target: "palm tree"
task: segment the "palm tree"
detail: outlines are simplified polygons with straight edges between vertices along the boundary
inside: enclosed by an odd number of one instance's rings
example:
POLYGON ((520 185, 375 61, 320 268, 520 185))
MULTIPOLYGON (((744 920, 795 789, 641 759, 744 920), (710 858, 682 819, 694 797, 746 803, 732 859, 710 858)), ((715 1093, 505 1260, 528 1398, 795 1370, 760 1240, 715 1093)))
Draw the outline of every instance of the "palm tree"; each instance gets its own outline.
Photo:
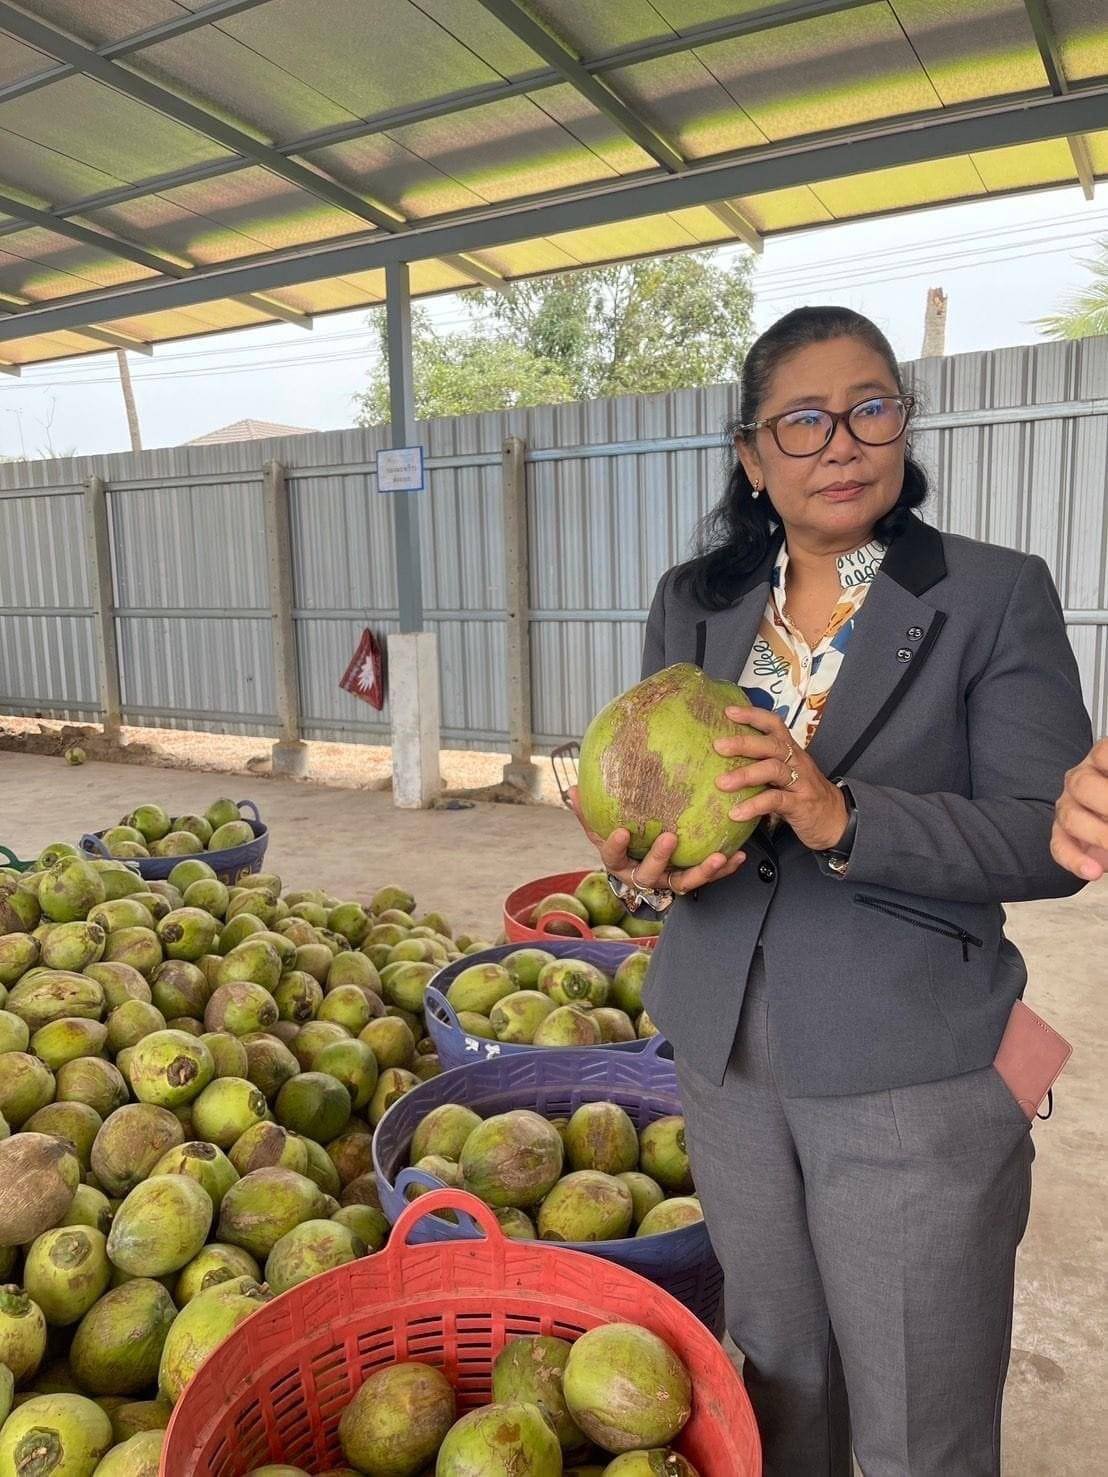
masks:
POLYGON ((1086 263, 1092 274, 1092 280, 1087 286, 1073 295, 1059 313, 1049 315, 1037 321, 1037 325, 1047 336, 1058 339, 1077 339, 1091 336, 1108 334, 1108 241, 1100 243, 1100 258, 1086 263))

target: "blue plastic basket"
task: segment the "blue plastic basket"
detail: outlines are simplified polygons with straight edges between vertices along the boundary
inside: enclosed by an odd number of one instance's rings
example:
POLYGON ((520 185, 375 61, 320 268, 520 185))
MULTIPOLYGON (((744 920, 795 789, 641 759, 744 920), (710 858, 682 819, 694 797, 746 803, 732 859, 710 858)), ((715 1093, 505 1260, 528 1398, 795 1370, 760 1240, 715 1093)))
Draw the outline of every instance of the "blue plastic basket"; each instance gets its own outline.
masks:
MULTIPOLYGON (((515 1056, 475 1062, 444 1072, 409 1091, 388 1110, 373 1135, 373 1158, 382 1207, 393 1223, 408 1203, 405 1192, 414 1184, 436 1189, 443 1184, 437 1177, 408 1167, 409 1146, 417 1125, 432 1109, 446 1103, 462 1103, 483 1117, 523 1108, 535 1110, 547 1118, 568 1117, 583 1103, 608 1100, 622 1106, 639 1129, 655 1119, 682 1112, 674 1064, 657 1053, 662 1039, 655 1036, 640 1053, 568 1049, 524 1052, 515 1056)), ((597 1242, 563 1244, 570 1249, 598 1256, 641 1274, 679 1300, 717 1334, 722 1334, 722 1272, 702 1222, 663 1234, 597 1242)), ((481 1232, 462 1216, 457 1225, 429 1215, 413 1232, 413 1239, 440 1240, 477 1237, 481 1232)))
MULTIPOLYGON (((525 948, 541 948, 558 958, 582 959, 611 974, 624 958, 640 950, 635 942, 550 940, 538 945, 514 943, 495 947, 453 962, 435 976, 425 995, 424 1014, 428 1032, 434 1042, 443 1067, 448 1069, 478 1060, 496 1059, 539 1050, 566 1050, 570 1048, 546 1048, 514 1043, 503 1043, 475 1036, 464 1031, 453 1008, 445 997, 452 981, 471 965, 497 962, 525 948)), ((647 1039, 608 1044, 596 1049, 629 1053, 643 1052, 647 1039)))
MULTIPOLYGON (((196 859, 202 860, 212 867, 220 881, 231 885, 243 876, 261 872, 270 834, 254 802, 250 800, 240 800, 237 804, 254 831, 254 839, 237 847, 215 853, 204 851, 193 854, 196 859)), ((128 863, 146 880, 167 880, 173 869, 188 856, 173 856, 129 859, 128 863)), ((78 848, 87 855, 108 858, 110 854, 101 839, 104 831, 82 835, 78 848)))

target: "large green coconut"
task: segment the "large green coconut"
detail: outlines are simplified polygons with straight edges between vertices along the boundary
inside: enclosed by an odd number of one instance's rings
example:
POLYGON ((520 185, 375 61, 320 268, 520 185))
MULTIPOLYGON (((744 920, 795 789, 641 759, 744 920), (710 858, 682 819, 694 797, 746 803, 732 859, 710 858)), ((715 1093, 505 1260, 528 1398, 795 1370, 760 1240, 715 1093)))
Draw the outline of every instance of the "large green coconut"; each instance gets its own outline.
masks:
POLYGON ((650 1450, 633 1451, 622 1454, 604 1469, 604 1477, 699 1477, 697 1469, 683 1456, 669 1448, 655 1448, 650 1450))
POLYGON ((417 1125, 411 1142, 410 1155, 413 1162, 431 1154, 437 1155, 459 1162, 466 1142, 472 1133, 482 1122, 480 1116, 462 1104, 444 1103, 431 1110, 417 1125))
POLYGON ((502 966, 508 973, 517 989, 527 990, 536 989, 539 976, 546 965, 554 962, 555 956, 548 951, 535 948, 523 948, 513 952, 501 961, 502 966))
POLYGON ((441 1446, 435 1470, 437 1477, 532 1477, 562 1477, 563 1464, 561 1447, 543 1412, 536 1404, 493 1404, 473 1410, 454 1425, 441 1446))
POLYGON ((572 1346, 568 1341, 549 1336, 515 1338, 507 1343, 494 1362, 492 1370, 492 1398, 499 1403, 530 1403, 542 1407, 564 1451, 572 1451, 585 1445, 585 1437, 568 1412, 562 1390, 562 1377, 572 1346))
POLYGON ((277 1242, 267 1258, 265 1270, 266 1282, 275 1294, 282 1293, 319 1274, 352 1261, 366 1254, 368 1244, 348 1227, 328 1219, 314 1219, 299 1224, 277 1242))
POLYGON ((111 1449, 95 1470, 95 1477, 158 1477, 161 1455, 165 1437, 162 1430, 153 1430, 138 1433, 111 1449))
POLYGON ((495 1207, 512 1206, 524 1209, 538 1203, 552 1188, 561 1173, 564 1154, 562 1140, 556 1128, 535 1112, 527 1110, 514 1110, 486 1119, 469 1134, 462 1150, 460 1161, 465 1188, 495 1207))
POLYGON ((455 1394, 443 1372, 420 1362, 400 1362, 373 1373, 361 1386, 339 1419, 339 1440, 346 1460, 366 1472, 382 1477, 415 1477, 436 1455, 455 1418, 455 1394))
POLYGON ((563 1377, 563 1391, 569 1412, 590 1439, 613 1454, 668 1445, 684 1427, 691 1413, 691 1382, 688 1370, 665 1342, 650 1330, 634 1324, 616 1323, 597 1326, 583 1335, 574 1343, 563 1377))
POLYGON ((573 1170, 597 1170, 612 1176, 636 1169, 639 1157, 639 1141, 635 1125, 624 1109, 611 1102, 582 1103, 571 1116, 565 1135, 566 1156, 573 1170))
POLYGON ((660 1234, 702 1222, 704 1218, 701 1203, 696 1196, 674 1196, 657 1205, 646 1214, 638 1228, 637 1235, 642 1236, 660 1234))
POLYGON ((266 1258, 279 1240, 296 1226, 307 1220, 316 1219, 325 1213, 324 1194, 311 1178, 280 1166, 252 1171, 232 1185, 223 1198, 218 1225, 218 1240, 241 1247, 259 1260, 266 1258))
POLYGON ((538 1230, 540 1239, 565 1242, 586 1242, 619 1239, 629 1234, 633 1217, 633 1201, 628 1187, 613 1176, 594 1170, 580 1170, 567 1175, 558 1181, 543 1201, 538 1213, 538 1230))
POLYGON ((78 1322, 108 1288, 112 1274, 106 1251, 106 1237, 101 1231, 85 1226, 56 1229, 45 1233, 34 1241, 28 1250, 23 1276, 25 1290, 41 1309, 48 1323, 55 1326, 64 1326, 78 1322))
POLYGON ((214 1286, 194 1297, 178 1315, 165 1341, 158 1376, 160 1393, 167 1400, 175 1402, 200 1366, 234 1329, 268 1299, 269 1293, 249 1277, 241 1277, 214 1286))
POLYGON ((239 1173, 226 1154, 214 1144, 193 1140, 172 1148, 157 1161, 150 1172, 151 1176, 184 1175, 198 1182, 210 1196, 215 1213, 219 1211, 224 1195, 239 1178, 239 1173))
POLYGON ((179 1307, 183 1308, 196 1296, 212 1287, 239 1277, 248 1277, 260 1283, 262 1279, 262 1269, 256 1260, 244 1249, 219 1243, 211 1243, 202 1249, 181 1272, 175 1285, 174 1296, 179 1307))
POLYGON ((683 1115, 666 1115, 651 1122, 640 1131, 640 1167, 671 1194, 685 1195, 694 1188, 686 1140, 685 1121, 683 1115))
POLYGON ((78 857, 67 857, 57 862, 46 873, 38 889, 38 900, 44 917, 55 922, 83 921, 94 907, 106 901, 107 892, 101 877, 89 863, 78 857))
POLYGON ((134 1396, 146 1390, 157 1376, 162 1349, 177 1312, 170 1294, 158 1280, 137 1277, 109 1291, 86 1313, 75 1333, 70 1355, 72 1367, 83 1388, 97 1395, 134 1396))
POLYGON ((173 1148, 184 1143, 184 1129, 173 1113, 154 1104, 137 1103, 126 1105, 110 1115, 98 1131, 91 1150, 91 1168, 107 1194, 123 1198, 151 1173, 159 1159, 173 1148))
POLYGON ((47 1327, 42 1311, 26 1292, 16 1284, 0 1286, 0 1363, 10 1370, 17 1384, 30 1379, 36 1373, 46 1351, 47 1327))
POLYGON ((683 663, 659 671, 607 705, 589 724, 581 744, 578 787, 582 815, 590 828, 605 837, 620 827, 630 831, 629 855, 642 859, 662 832, 675 833, 679 840, 671 861, 678 869, 698 865, 713 853, 732 854, 742 846, 758 823, 731 821, 728 811, 759 791, 755 788, 725 793, 714 784, 718 777, 749 761, 721 757, 712 746, 717 739, 755 730, 741 729, 724 715, 727 707, 750 707, 750 699, 740 686, 711 679, 693 664, 683 663))
POLYGON ((622 960, 613 977, 611 997, 612 1003, 632 1016, 637 1016, 643 1007, 643 992, 652 956, 646 950, 637 950, 622 960))
POLYGON ((197 1254, 206 1241, 213 1217, 213 1202, 201 1184, 184 1174, 158 1175, 138 1185, 129 1194, 116 1214, 108 1240, 108 1254, 113 1265, 135 1278, 156 1278, 181 1269, 197 1254))
POLYGON ((38 1395, 27 1401, 9 1416, 0 1434, 0 1471, 20 1477, 55 1473, 62 1477, 92 1477, 101 1459, 113 1444, 110 1418, 93 1400, 74 1394, 38 1395))

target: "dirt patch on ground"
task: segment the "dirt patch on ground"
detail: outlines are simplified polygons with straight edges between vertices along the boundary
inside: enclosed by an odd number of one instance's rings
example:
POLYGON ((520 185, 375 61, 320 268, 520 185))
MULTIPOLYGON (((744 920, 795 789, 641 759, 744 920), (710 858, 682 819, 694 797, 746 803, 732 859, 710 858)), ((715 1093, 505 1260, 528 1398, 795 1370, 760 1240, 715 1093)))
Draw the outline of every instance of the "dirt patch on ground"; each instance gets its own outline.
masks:
MULTIPOLYGON (((0 750, 62 759, 68 747, 79 746, 90 760, 198 771, 267 776, 271 774, 270 739, 163 729, 123 728, 119 741, 107 737, 101 727, 40 719, 0 716, 0 750)), ((390 749, 382 746, 309 742, 306 783, 361 790, 390 791, 392 786, 390 749)), ((517 788, 503 783, 502 774, 507 756, 501 753, 442 750, 440 759, 445 791, 437 806, 450 809, 480 801, 515 805, 531 803, 517 788)), ((535 759, 543 782, 539 803, 561 805, 559 790, 550 761, 541 757, 535 759)))

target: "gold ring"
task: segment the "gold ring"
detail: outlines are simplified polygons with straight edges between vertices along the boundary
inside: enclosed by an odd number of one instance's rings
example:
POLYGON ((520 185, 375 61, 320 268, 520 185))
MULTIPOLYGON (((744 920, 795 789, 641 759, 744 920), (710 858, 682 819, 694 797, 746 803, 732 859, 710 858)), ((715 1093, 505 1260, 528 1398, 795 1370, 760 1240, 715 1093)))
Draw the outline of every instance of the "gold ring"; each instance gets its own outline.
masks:
POLYGON ((784 788, 790 788, 797 783, 800 777, 799 771, 794 767, 790 767, 789 772, 789 779, 784 788))
POLYGON ((789 766, 795 754, 795 747, 790 743, 787 753, 782 760, 783 765, 789 766))
POLYGON ((642 890, 644 885, 639 882, 637 875, 638 863, 632 868, 631 875, 631 884, 638 889, 642 890))

